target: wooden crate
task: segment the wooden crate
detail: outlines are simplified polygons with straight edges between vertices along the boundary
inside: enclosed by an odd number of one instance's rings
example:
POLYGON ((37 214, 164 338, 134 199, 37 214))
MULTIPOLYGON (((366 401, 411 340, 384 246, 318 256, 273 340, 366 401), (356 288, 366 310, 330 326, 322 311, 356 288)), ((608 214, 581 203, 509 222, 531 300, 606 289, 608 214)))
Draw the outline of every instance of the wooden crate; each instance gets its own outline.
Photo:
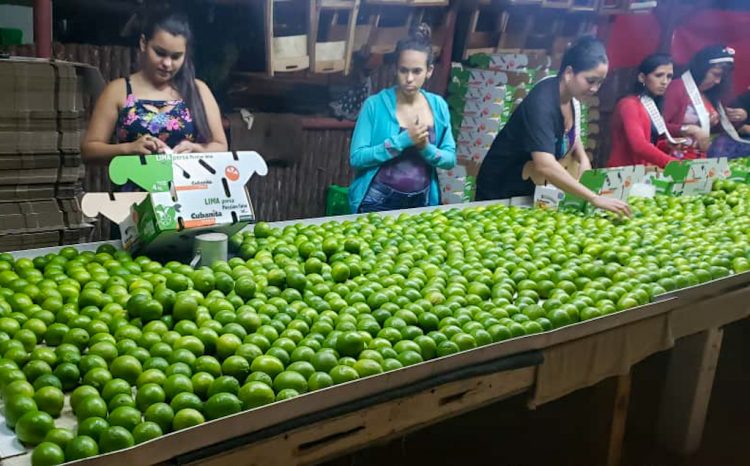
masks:
MULTIPOLYGON (((292 72, 307 69, 310 65, 310 60, 308 46, 309 38, 308 34, 304 34, 278 37, 274 35, 274 0, 266 0, 264 5, 266 58, 266 69, 269 76, 273 76, 277 72, 292 72)), ((286 0, 297 2, 302 7, 312 9, 312 0, 286 0)))
MULTIPOLYGON (((355 46, 356 23, 360 5, 360 0, 317 0, 310 14, 309 19, 310 38, 309 43, 310 62, 314 72, 319 73, 331 73, 342 72, 347 76, 351 67, 351 59, 355 46), (345 29, 337 31, 338 36, 336 40, 329 39, 323 42, 318 42, 320 19, 321 13, 327 10, 333 12, 330 28, 338 23, 339 14, 344 11, 348 16, 345 29)), ((329 29, 329 38, 331 33, 329 29)))

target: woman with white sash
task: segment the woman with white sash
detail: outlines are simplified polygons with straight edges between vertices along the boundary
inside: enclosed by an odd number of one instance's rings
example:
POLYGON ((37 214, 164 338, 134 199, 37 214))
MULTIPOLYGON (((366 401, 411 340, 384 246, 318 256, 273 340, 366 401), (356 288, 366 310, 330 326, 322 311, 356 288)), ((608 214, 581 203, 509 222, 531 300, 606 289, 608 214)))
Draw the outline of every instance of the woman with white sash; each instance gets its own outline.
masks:
POLYGON ((639 66, 639 72, 633 93, 622 98, 617 104, 612 117, 612 144, 608 167, 614 167, 636 165, 654 165, 662 168, 671 161, 679 159, 667 153, 672 149, 680 150, 681 145, 685 142, 683 138, 672 137, 661 113, 663 97, 674 76, 674 67, 672 58, 666 54, 654 54, 645 58, 639 66))
POLYGON ((682 136, 688 139, 686 155, 691 158, 704 156, 711 143, 711 132, 722 130, 735 139, 741 139, 737 134, 735 126, 743 123, 747 118, 747 112, 741 109, 723 107, 721 101, 730 87, 730 80, 734 65, 734 49, 721 45, 713 45, 705 48, 695 54, 690 63, 689 68, 680 78, 673 81, 665 93, 664 116, 669 132, 674 136, 682 136))
MULTIPOLYGON (((709 147, 708 157, 726 157, 730 159, 750 156, 750 118, 737 124, 734 124, 737 134, 727 131, 717 136, 709 147)), ((741 109, 748 113, 750 112, 750 89, 736 98, 731 105, 734 109, 741 109)), ((730 108, 725 111, 729 112, 730 108)))
POLYGON ((559 160, 568 154, 580 164, 579 175, 591 166, 582 144, 580 134, 580 109, 579 98, 593 95, 598 91, 608 72, 608 60, 604 45, 594 37, 582 37, 572 44, 563 57, 558 75, 538 82, 513 113, 508 122, 496 137, 481 166, 477 178, 477 200, 505 199, 517 196, 532 196, 535 189, 535 180, 547 180, 559 189, 589 201, 596 207, 624 215, 631 215, 628 205, 620 200, 598 196, 583 185, 560 164, 559 160))

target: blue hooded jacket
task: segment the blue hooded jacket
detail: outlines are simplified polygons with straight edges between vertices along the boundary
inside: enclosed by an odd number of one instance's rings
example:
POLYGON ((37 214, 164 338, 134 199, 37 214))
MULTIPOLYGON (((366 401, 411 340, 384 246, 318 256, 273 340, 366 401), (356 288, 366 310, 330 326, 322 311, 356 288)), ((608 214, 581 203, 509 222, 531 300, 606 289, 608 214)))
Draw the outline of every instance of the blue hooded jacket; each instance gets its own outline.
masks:
MULTIPOLYGON (((371 96, 366 100, 358 117, 352 138, 350 152, 350 161, 355 177, 349 188, 349 200, 352 213, 356 214, 380 166, 384 163, 400 155, 402 151, 411 146, 412 142, 407 131, 401 131, 396 115, 396 87, 391 87, 371 96)), ((426 163, 435 168, 450 169, 456 165, 456 148, 451 129, 448 105, 443 98, 435 94, 421 90, 432 110, 434 122, 434 128, 437 145, 429 144, 420 152, 426 163)), ((429 200, 429 205, 438 205, 440 200, 439 184, 436 172, 433 168, 429 200)))

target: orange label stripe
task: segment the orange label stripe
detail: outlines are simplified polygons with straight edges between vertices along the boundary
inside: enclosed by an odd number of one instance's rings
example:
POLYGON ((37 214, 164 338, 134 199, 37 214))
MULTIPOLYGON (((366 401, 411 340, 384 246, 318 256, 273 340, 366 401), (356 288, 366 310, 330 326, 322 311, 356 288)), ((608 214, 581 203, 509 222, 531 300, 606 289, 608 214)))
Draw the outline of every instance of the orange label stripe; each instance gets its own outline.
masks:
POLYGON ((208 189, 208 185, 202 184, 200 185, 192 185, 176 187, 176 191, 202 190, 207 189, 208 189))

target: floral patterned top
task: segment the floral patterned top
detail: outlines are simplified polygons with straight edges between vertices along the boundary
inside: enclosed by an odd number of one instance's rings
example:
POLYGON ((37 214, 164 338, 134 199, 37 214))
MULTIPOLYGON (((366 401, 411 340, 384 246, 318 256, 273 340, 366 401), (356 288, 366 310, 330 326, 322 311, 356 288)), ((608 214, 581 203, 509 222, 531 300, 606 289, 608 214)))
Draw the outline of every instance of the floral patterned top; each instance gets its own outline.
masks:
POLYGON ((190 110, 183 100, 141 100, 136 98, 132 91, 130 79, 126 77, 127 95, 125 106, 120 110, 116 126, 116 135, 119 142, 132 142, 144 135, 150 135, 159 138, 170 147, 174 147, 184 140, 195 142, 195 129, 190 110))

